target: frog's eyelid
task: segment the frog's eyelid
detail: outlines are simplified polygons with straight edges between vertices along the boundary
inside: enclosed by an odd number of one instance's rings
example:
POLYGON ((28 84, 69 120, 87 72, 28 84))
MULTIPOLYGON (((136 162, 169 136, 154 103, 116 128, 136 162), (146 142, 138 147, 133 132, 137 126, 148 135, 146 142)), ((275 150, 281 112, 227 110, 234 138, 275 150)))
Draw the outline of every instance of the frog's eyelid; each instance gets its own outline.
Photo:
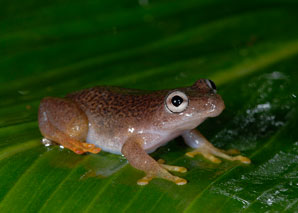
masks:
POLYGON ((205 81, 209 88, 214 89, 212 90, 216 93, 217 90, 215 89, 217 89, 215 84, 212 80, 206 79, 205 80, 205 81))
POLYGON ((184 93, 180 91, 176 90, 177 91, 172 92, 166 97, 165 102, 166 107, 170 112, 175 113, 179 113, 183 111, 187 108, 189 100, 185 93, 184 93), (176 96, 182 97, 183 101, 179 106, 174 106, 172 102, 172 98, 176 96))

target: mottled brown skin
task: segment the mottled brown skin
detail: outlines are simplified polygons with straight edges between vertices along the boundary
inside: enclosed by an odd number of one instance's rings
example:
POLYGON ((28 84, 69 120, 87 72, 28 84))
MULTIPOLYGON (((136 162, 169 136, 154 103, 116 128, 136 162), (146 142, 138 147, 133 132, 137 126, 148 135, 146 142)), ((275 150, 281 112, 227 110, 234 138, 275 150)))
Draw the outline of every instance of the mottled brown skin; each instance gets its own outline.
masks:
POLYGON ((177 136, 182 135, 188 145, 196 149, 186 155, 192 157, 199 153, 210 160, 217 163, 221 161, 214 156, 217 156, 230 160, 239 160, 244 163, 250 163, 249 159, 239 155, 234 157, 228 155, 225 151, 217 149, 208 142, 195 128, 208 117, 213 117, 219 115, 225 107, 223 101, 211 84, 209 80, 201 79, 190 87, 174 89, 175 90, 144 91, 111 87, 95 87, 70 94, 63 98, 53 98, 49 97, 42 100, 39 111, 39 125, 42 135, 46 138, 54 141, 70 149, 79 154, 86 152, 98 153, 100 149, 125 156, 132 166, 145 172, 148 175, 138 181, 138 184, 143 185, 147 184, 152 178, 157 177, 166 179, 174 182, 179 185, 185 184, 187 180, 171 175, 168 171, 186 172, 186 168, 166 165, 161 161, 156 161, 147 154, 166 143, 177 136), (184 105, 174 106, 170 97, 174 93, 185 95, 184 105), (178 112, 171 111, 176 109, 183 110, 178 112))
POLYGON ((93 87, 95 88, 88 89, 67 95, 66 97, 77 103, 80 108, 87 114, 91 115, 98 125, 104 128, 108 128, 123 127, 125 123, 131 122, 136 123, 142 122, 145 119, 151 118, 153 114, 159 111, 162 106, 163 98, 167 93, 167 91, 155 91, 150 93, 147 91, 135 90, 113 87, 93 87))

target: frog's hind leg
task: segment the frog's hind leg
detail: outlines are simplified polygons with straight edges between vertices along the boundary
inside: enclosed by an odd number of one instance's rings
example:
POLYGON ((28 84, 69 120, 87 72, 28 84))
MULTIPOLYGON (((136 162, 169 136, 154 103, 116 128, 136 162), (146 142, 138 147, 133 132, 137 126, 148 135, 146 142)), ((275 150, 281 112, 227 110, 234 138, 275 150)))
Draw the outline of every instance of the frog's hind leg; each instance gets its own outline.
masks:
POLYGON ((190 147, 194 148, 196 148, 192 151, 185 154, 190 157, 194 157, 195 155, 200 154, 202 155, 209 160, 215 163, 219 163, 222 161, 216 157, 220 157, 227 160, 233 161, 237 160, 243 162, 241 163, 250 164, 250 161, 251 162, 249 158, 239 155, 235 156, 230 156, 230 154, 239 154, 239 151, 234 149, 227 150, 227 151, 219 149, 213 146, 198 130, 195 129, 188 132, 186 132, 182 135, 185 141, 190 147))
POLYGON ((60 98, 55 98, 47 97, 42 100, 39 109, 38 119, 39 123, 39 127, 41 132, 44 137, 57 143, 73 151, 78 154, 82 154, 86 152, 98 153, 101 149, 96 147, 92 144, 85 143, 88 131, 88 119, 84 112, 73 102, 69 100, 60 98))

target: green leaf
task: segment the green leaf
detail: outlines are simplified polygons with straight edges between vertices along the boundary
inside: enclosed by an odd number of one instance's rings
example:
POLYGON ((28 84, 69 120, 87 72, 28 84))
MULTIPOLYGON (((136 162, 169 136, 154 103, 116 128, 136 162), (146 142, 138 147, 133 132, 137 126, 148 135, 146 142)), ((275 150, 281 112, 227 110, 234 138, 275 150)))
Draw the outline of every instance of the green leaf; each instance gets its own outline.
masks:
POLYGON ((34 1, 23 1, 2 0, 0 11, 0 67, 1 73, 0 84, 0 212, 161 212, 298 212, 298 113, 297 109, 298 81, 297 69, 298 65, 298 2, 289 0, 270 0, 241 2, 233 0, 221 1, 217 0, 199 1, 192 0, 130 1, 34 1), (184 153, 190 150, 179 137, 151 154, 155 159, 162 158, 169 164, 185 166, 189 171, 185 174, 177 174, 188 180, 188 185, 178 186, 165 180, 155 179, 146 186, 140 187, 135 183, 144 174, 129 165, 124 157, 104 152, 80 156, 57 146, 45 147, 40 144, 41 137, 37 122, 37 113, 39 102, 45 96, 63 96, 70 92, 98 85, 112 85, 131 88, 155 90, 191 85, 198 78, 208 78, 214 81, 226 104, 226 110, 217 118, 209 119, 197 128, 216 146, 224 149, 235 148, 253 160, 251 165, 225 161, 217 166, 199 156, 188 158, 184 153))

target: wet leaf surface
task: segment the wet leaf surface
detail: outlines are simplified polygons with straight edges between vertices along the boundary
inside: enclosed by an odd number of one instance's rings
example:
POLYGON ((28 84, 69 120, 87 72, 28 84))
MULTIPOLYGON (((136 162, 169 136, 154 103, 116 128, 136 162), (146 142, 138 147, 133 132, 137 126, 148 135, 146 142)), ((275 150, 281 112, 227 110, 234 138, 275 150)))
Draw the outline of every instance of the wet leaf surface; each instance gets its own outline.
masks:
POLYGON ((294 1, 261 1, 237 2, 232 0, 224 1, 148 1, 144 0, 120 2, 112 1, 33 1, 17 2, 4 0, 0 9, 0 68, 1 72, 0 83, 0 212, 99 212, 200 212, 296 212, 298 208, 298 125, 297 104, 298 29, 296 25, 298 18, 298 4, 294 1), (189 171, 181 176, 190 182, 181 187, 160 179, 155 179, 146 187, 137 186, 136 181, 144 174, 128 165, 124 157, 103 152, 96 155, 76 155, 57 146, 45 147, 40 144, 41 137, 37 123, 37 111, 40 99, 45 96, 63 96, 73 91, 98 85, 111 85, 133 88, 154 90, 187 86, 200 78, 208 78, 214 81, 226 104, 226 110, 217 118, 209 119, 197 128, 216 146, 224 149, 235 148, 251 158, 253 164, 246 166, 236 162, 224 161, 217 166, 199 156, 188 158, 184 153, 190 150, 183 142, 182 138, 177 138, 152 154, 155 159, 164 158, 167 163, 186 167, 189 171))

